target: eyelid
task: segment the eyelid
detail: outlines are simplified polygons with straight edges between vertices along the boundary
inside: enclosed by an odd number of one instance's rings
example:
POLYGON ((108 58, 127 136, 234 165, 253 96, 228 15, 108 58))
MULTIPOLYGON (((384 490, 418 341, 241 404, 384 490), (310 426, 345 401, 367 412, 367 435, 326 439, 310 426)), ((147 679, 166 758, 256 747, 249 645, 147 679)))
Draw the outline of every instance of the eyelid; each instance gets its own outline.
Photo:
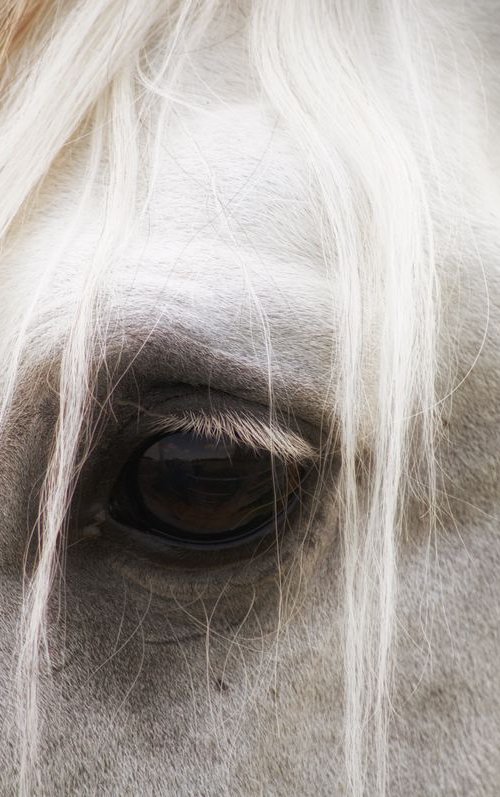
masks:
POLYGON ((143 409, 143 416, 147 422, 148 431, 154 434, 183 431, 190 431, 200 435, 209 437, 217 441, 223 437, 231 441, 245 445, 255 450, 267 450, 283 461, 300 463, 306 461, 312 462, 318 458, 318 451, 300 435, 271 420, 260 419, 245 412, 228 409, 222 410, 183 410, 174 414, 143 409))

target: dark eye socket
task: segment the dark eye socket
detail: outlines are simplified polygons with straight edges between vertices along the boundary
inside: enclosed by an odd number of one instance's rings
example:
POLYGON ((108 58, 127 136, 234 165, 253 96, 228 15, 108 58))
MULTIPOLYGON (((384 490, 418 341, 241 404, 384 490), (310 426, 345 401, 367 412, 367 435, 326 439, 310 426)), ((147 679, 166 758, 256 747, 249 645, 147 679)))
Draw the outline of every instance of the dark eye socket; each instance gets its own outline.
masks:
POLYGON ((297 501, 302 474, 298 466, 286 463, 263 450, 256 451, 246 445, 223 438, 216 440, 190 431, 169 433, 149 440, 124 466, 111 492, 109 507, 110 515, 119 523, 144 534, 162 538, 165 543, 182 548, 213 550, 246 543, 261 537, 277 528, 297 501))

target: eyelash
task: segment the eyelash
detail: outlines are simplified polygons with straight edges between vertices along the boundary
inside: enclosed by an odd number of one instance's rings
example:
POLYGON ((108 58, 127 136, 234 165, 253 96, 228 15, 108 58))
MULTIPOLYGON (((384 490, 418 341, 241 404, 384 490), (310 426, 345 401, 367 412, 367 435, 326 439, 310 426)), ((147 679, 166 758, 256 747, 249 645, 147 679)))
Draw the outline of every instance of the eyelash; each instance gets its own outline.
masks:
POLYGON ((315 447, 298 434, 290 430, 286 430, 280 425, 270 419, 257 418, 245 412, 231 410, 217 411, 212 409, 208 412, 189 410, 170 415, 147 410, 143 411, 143 416, 146 420, 146 428, 151 435, 172 432, 194 432, 217 441, 224 437, 236 443, 241 443, 255 450, 267 450, 279 459, 285 461, 293 461, 297 463, 316 460, 317 454, 315 447))

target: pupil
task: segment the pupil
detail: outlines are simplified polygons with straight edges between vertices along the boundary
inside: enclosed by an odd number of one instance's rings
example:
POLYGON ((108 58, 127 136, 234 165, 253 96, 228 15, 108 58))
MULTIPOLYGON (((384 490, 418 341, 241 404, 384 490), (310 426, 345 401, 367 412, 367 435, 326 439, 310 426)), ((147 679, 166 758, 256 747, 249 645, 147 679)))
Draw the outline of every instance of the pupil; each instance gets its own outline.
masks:
POLYGON ((297 473, 267 452, 261 451, 256 452, 245 446, 223 438, 217 441, 191 432, 175 432, 156 440, 125 466, 111 503, 111 514, 122 523, 169 539, 173 543, 190 547, 215 547, 242 542, 246 539, 268 532, 274 527, 273 520, 286 509, 298 485, 297 473))

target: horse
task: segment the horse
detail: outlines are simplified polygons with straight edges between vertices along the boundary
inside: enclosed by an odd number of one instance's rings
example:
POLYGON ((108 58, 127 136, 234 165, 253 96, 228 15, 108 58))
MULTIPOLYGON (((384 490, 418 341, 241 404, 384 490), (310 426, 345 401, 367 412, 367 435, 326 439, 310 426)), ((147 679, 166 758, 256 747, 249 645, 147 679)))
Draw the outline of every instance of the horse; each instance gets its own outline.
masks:
POLYGON ((5 0, 0 11, 0 335, 1 795, 42 795, 347 795, 351 797, 494 796, 500 785, 499 565, 500 321, 500 6, 495 0, 234 0, 5 0))

